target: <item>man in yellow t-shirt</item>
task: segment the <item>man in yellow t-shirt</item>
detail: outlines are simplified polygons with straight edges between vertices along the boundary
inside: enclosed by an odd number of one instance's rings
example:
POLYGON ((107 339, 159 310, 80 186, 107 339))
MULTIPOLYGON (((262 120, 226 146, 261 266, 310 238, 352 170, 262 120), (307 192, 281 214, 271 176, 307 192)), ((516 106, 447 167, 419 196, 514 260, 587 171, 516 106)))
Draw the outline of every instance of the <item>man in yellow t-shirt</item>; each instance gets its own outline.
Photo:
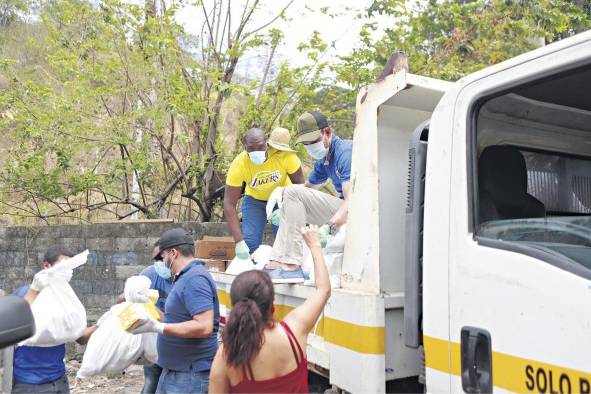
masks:
MULTIPOLYGON (((244 139, 245 151, 241 152, 231 163, 226 179, 224 199, 224 213, 231 233, 236 243, 236 255, 240 258, 246 258, 257 249, 262 241, 264 230, 267 220, 266 204, 275 189, 291 184, 303 184, 305 180, 301 167, 301 163, 294 150, 289 147, 290 136, 288 130, 281 128, 276 128, 272 133, 268 143, 262 130, 258 128, 252 128, 247 131, 244 139), (242 203, 242 225, 241 227, 236 210, 237 203, 242 193, 243 184, 245 186, 244 197, 242 203)), ((273 229, 276 234, 278 227, 274 224, 273 229)))

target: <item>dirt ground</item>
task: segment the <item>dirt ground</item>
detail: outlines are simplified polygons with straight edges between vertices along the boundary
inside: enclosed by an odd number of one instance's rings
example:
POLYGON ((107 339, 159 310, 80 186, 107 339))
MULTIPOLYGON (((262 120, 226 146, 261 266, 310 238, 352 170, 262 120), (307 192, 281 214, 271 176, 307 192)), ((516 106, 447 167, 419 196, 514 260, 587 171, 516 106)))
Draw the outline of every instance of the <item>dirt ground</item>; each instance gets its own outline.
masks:
POLYGON ((75 377, 81 363, 74 360, 67 363, 67 371, 71 394, 81 394, 120 393, 140 393, 143 386, 143 367, 138 365, 132 365, 122 374, 110 376, 96 376, 89 378, 77 383, 75 377))
MULTIPOLYGON (((139 394, 143 386, 143 367, 138 365, 133 365, 128 368, 124 374, 109 376, 95 376, 78 383, 76 383, 75 376, 80 366, 79 362, 72 360, 67 363, 67 372, 70 385, 71 394, 77 394, 128 393, 139 394)), ((309 379, 310 389, 310 393, 326 393, 330 386, 327 379, 323 378, 318 375, 310 373, 309 379)))

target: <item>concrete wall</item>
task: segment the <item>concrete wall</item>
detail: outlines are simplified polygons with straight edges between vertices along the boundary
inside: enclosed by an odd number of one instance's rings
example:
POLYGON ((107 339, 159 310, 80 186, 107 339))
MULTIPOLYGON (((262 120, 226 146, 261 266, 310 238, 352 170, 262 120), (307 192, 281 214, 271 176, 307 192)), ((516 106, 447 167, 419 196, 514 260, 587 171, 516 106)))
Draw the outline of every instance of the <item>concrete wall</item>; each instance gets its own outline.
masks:
MULTIPOLYGON (((122 293, 125 281, 128 277, 139 273, 145 267, 151 264, 151 247, 163 232, 173 227, 182 227, 189 231, 196 241, 206 235, 217 236, 228 235, 225 223, 177 223, 150 221, 146 222, 34 227, 10 227, 0 228, 0 288, 9 294, 20 286, 30 283, 34 274, 40 270, 45 250, 54 243, 64 245, 76 253, 89 249, 90 253, 88 262, 74 271, 71 285, 86 308, 89 322, 94 322, 115 303, 117 295, 122 293)), ((70 354, 79 353, 81 349, 72 347, 70 354)))

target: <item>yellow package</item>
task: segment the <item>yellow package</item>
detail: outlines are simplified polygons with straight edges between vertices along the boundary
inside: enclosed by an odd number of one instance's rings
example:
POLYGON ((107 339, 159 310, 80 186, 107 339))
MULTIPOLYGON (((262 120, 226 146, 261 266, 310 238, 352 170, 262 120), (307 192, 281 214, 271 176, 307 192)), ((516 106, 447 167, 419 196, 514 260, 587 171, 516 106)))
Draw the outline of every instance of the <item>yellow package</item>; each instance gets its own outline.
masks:
POLYGON ((155 305, 157 302, 159 298, 159 294, 158 290, 153 289, 149 289, 148 292, 148 297, 151 303, 155 305))
POLYGON ((118 318, 121 325, 123 329, 127 331, 131 327, 139 320, 145 317, 145 312, 147 312, 149 316, 157 320, 160 320, 160 314, 157 309, 155 305, 152 303, 139 304, 135 303, 128 303, 118 314, 118 318))

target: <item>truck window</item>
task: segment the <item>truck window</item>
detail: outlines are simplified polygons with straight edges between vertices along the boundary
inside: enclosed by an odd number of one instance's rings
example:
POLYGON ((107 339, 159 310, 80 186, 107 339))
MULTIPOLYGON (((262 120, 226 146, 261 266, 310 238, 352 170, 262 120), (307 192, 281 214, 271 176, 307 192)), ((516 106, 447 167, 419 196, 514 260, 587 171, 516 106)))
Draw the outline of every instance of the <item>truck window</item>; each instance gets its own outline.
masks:
POLYGON ((488 245, 530 254, 576 273, 591 278, 591 101, 582 99, 585 90, 591 86, 591 72, 587 67, 510 90, 486 101, 477 109, 476 118, 474 164, 476 168, 475 195, 476 237, 488 245))

